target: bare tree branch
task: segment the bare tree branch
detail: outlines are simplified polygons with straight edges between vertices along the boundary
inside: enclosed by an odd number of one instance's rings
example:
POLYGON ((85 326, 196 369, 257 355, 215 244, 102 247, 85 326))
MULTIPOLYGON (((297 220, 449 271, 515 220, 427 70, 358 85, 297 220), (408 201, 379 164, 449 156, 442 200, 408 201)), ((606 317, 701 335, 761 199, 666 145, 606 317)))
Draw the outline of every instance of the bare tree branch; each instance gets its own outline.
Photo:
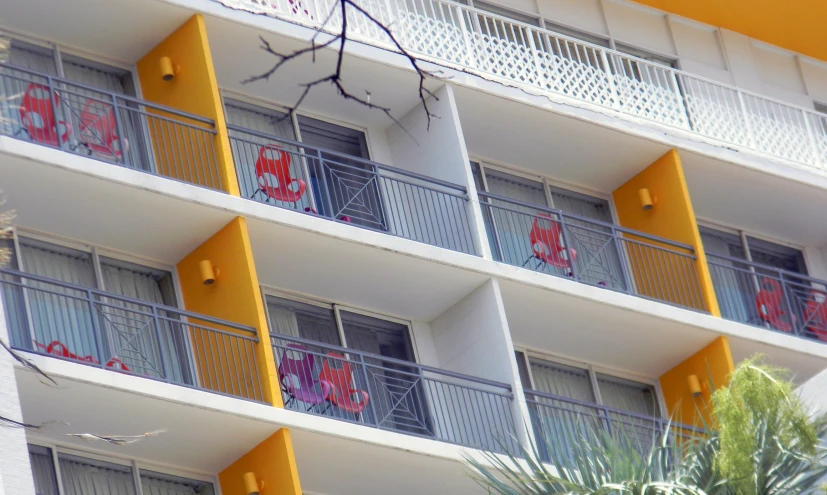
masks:
POLYGON ((423 68, 421 60, 405 49, 389 28, 352 0, 338 0, 314 35, 311 39, 311 46, 288 53, 282 53, 275 50, 269 42, 261 38, 263 50, 277 59, 276 63, 268 70, 260 74, 249 77, 241 82, 245 84, 261 80, 266 81, 289 62, 310 55, 315 64, 317 51, 336 46, 337 54, 335 65, 331 73, 324 77, 301 84, 303 90, 293 106, 288 107, 288 111, 284 118, 291 118, 313 89, 318 86, 326 84, 332 85, 340 96, 370 109, 382 111, 386 116, 406 132, 410 134, 392 113, 391 108, 374 103, 370 100, 370 93, 366 91, 366 97, 358 96, 349 91, 343 83, 342 74, 345 61, 345 46, 348 41, 349 7, 381 30, 391 41, 396 50, 406 58, 419 77, 418 92, 420 103, 427 117, 427 127, 429 131, 432 118, 439 118, 431 110, 428 104, 428 98, 439 98, 424 85, 428 78, 440 79, 441 75, 423 68), (317 38, 337 12, 341 13, 341 26, 336 34, 329 34, 331 38, 322 43, 317 43, 317 38))

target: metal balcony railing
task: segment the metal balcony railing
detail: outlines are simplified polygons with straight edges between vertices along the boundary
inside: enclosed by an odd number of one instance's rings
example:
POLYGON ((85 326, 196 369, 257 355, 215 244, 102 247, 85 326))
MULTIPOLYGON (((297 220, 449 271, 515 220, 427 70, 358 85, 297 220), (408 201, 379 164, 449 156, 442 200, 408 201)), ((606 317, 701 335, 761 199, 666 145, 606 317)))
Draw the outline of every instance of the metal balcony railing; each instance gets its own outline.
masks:
POLYGON ((814 338, 827 342, 827 281, 821 280, 765 265, 727 256, 707 253, 707 260, 722 317, 735 321, 754 325, 803 337, 814 338))
MULTIPOLYGON (((827 115, 777 100, 582 41, 561 34, 447 0, 356 0, 360 7, 390 28, 403 47, 422 59, 472 72, 487 78, 569 97, 614 110, 628 116, 645 119, 699 134, 728 146, 749 149, 822 171, 827 167, 827 115)), ((258 12, 330 32, 339 31, 342 22, 336 0, 218 0, 228 6, 258 12)), ((360 13, 354 11, 348 18, 349 37, 395 50, 387 35, 360 13)))
POLYGON ((216 128, 212 120, 120 94, 106 91, 49 75, 5 64, 0 64, 0 134, 6 135, 119 165, 217 190, 223 189, 215 148, 216 128))
POLYGON ((545 462, 552 462, 548 447, 553 444, 557 455, 572 456, 575 451, 574 442, 580 442, 591 437, 596 443, 601 440, 595 436, 604 432, 609 434, 618 442, 638 451, 642 455, 648 455, 653 443, 660 440, 668 428, 671 439, 690 440, 703 435, 703 430, 695 427, 669 421, 664 419, 638 414, 532 390, 524 390, 539 453, 545 462))
POLYGON ((692 246, 676 242, 580 216, 488 193, 479 193, 483 215, 494 260, 554 275, 571 278, 580 282, 656 300, 699 311, 707 311, 696 269, 697 257, 692 246))
POLYGON ((516 453, 515 424, 511 408, 513 394, 509 385, 373 354, 278 334, 271 334, 272 345, 278 364, 278 372, 286 408, 393 431, 490 451, 516 453))
POLYGON ((231 144, 240 188, 243 196, 272 205, 308 213, 440 247, 469 254, 476 254, 468 211, 469 198, 464 187, 418 174, 235 126, 229 125, 231 144))
POLYGON ((149 302, 8 269, 0 269, 0 285, 11 342, 15 349, 32 352, 113 371, 260 402, 264 401, 255 350, 258 340, 255 329, 219 319, 149 302))

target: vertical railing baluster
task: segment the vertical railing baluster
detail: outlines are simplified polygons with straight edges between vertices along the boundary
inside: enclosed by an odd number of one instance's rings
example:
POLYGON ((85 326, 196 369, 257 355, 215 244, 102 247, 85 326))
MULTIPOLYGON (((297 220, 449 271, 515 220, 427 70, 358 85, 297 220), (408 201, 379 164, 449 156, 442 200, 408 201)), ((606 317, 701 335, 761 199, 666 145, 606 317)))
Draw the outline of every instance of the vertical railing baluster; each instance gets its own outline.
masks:
MULTIPOLYGON (((125 136, 125 128, 123 125, 117 97, 114 93, 110 95, 112 100, 112 111, 115 118, 115 135, 117 138, 120 150, 122 160, 124 165, 127 165, 127 140, 125 136)), ((117 151, 113 149, 111 151, 117 162, 117 151)), ((103 144, 111 147, 112 143, 105 143, 103 144)))
POLYGON ((97 308, 93 291, 90 289, 86 289, 86 294, 90 312, 90 318, 92 321, 92 330, 99 361, 98 366, 105 369, 105 364, 108 360, 104 352, 102 338, 103 340, 103 330, 100 325, 99 316, 97 313, 97 308))

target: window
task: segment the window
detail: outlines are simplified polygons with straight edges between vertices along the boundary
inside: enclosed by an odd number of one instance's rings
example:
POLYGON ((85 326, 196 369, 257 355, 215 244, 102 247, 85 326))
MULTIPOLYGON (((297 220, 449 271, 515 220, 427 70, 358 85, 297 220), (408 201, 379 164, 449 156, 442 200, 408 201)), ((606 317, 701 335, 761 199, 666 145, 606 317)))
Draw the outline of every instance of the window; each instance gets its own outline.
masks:
POLYGON ((175 323, 178 313, 167 313, 159 308, 160 324, 152 324, 153 307, 176 306, 176 294, 172 272, 97 254, 97 250, 72 247, 17 235, 13 263, 23 272, 44 278, 36 280, 22 277, 3 276, 11 280, 22 278, 25 289, 10 285, 4 286, 3 295, 6 302, 11 339, 15 347, 97 363, 122 362, 131 372, 158 378, 167 378, 176 383, 192 383, 193 375, 189 369, 186 337, 181 326, 175 323), (89 294, 87 288, 106 292, 89 294))
POLYGON ((369 316, 350 310, 338 308, 331 304, 302 302, 271 295, 266 295, 266 302, 272 335, 279 336, 295 337, 320 343, 344 347, 378 355, 411 362, 415 362, 408 325, 390 320, 369 316))
POLYGON ((374 165, 370 162, 366 134, 362 131, 304 116, 293 118, 281 112, 226 99, 225 103, 233 152, 243 196, 255 199, 282 207, 312 213, 382 231, 388 231, 388 223, 374 165), (283 172, 266 169, 269 162, 272 167, 288 163, 288 177, 283 177, 283 172), (290 181, 291 194, 275 186, 280 179, 290 181))
POLYGON ((807 270, 802 250, 745 235, 744 239, 739 235, 701 226, 700 231, 705 251, 712 254, 717 254, 744 260, 751 259, 753 262, 807 276, 807 270), (751 257, 745 256, 748 250, 751 257))
POLYGON ((29 444, 29 451, 35 485, 35 492, 39 495, 58 495, 58 481, 53 459, 57 457, 60 469, 60 479, 64 495, 135 495, 139 493, 146 495, 214 495, 215 491, 213 483, 137 468, 135 464, 116 461, 105 461, 80 455, 54 451, 54 449, 29 444), (138 472, 138 482, 133 475, 134 470, 138 472))
MULTIPOLYGON (((601 70, 605 69, 604 60, 599 49, 566 39, 557 37, 549 37, 550 49, 552 53, 565 59, 601 70)), ((610 43, 609 39, 597 36, 550 22, 545 20, 546 28, 550 30, 584 42, 606 48, 610 48, 610 43)))
POLYGON ((509 199, 499 199, 483 195, 481 201, 489 243, 495 260, 518 266, 527 266, 535 270, 561 276, 571 276, 576 269, 580 281, 614 289, 627 290, 619 253, 613 239, 612 227, 613 219, 608 200, 546 184, 537 179, 526 178, 481 164, 471 163, 478 190, 509 199), (538 236, 544 237, 541 247, 557 254, 556 263, 538 262, 535 253, 536 240, 538 236), (577 254, 568 256, 573 251, 577 254))
POLYGON ((642 62, 633 58, 621 57, 614 57, 614 71, 619 74, 634 80, 664 88, 671 89, 676 88, 673 74, 669 71, 657 66, 661 66, 667 68, 676 68, 677 63, 674 59, 668 58, 639 49, 619 44, 617 44, 616 49, 621 52, 646 61, 651 63, 642 62))

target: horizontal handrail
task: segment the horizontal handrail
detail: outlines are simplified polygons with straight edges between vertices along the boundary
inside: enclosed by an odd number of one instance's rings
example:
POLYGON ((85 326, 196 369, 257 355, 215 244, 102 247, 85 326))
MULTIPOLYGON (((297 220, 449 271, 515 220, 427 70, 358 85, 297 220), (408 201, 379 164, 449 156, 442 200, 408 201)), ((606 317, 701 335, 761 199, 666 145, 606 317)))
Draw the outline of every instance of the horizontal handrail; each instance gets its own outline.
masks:
MULTIPOLYGON (((557 215, 566 219, 572 219, 603 227, 610 230, 627 234, 637 237, 688 251, 694 255, 694 247, 690 245, 627 228, 610 223, 548 207, 518 200, 495 194, 484 192, 478 192, 479 196, 484 199, 491 199, 537 210, 552 215, 557 215)), ((517 213, 525 213, 520 211, 501 206, 492 204, 493 207, 508 209, 517 213)), ((593 230, 594 233, 606 234, 606 231, 593 230)), ((589 228, 578 225, 578 229, 587 229, 589 228)), ((635 239, 625 239, 633 242, 635 239)), ((686 255, 688 253, 677 253, 686 255)))
POLYGON ((802 281, 820 285, 827 287, 827 281, 819 279, 806 275, 760 263, 730 256, 706 252, 708 262, 719 266, 744 272, 760 277, 768 277, 791 284, 807 287, 802 281), (753 268, 775 273, 779 275, 778 277, 765 273, 754 273, 748 268, 743 268, 739 266, 724 265, 720 260, 738 264, 753 268))
MULTIPOLYGON (((216 121, 208 118, 137 98, 131 96, 113 92, 91 86, 78 82, 8 63, 0 63, 0 68, 23 72, 33 76, 45 78, 48 80, 89 91, 114 97, 120 100, 163 111, 167 113, 214 126, 216 121)), ((1 77, 11 77, 27 83, 32 81, 10 74, 4 73, 1 77)), ((53 88, 58 91, 67 91, 68 88, 53 88)), ((77 93, 86 98, 93 98, 86 94, 77 93)), ((106 100, 98 100, 103 103, 111 103, 106 100)))
POLYGON ((569 404, 588 408, 603 412, 607 414, 615 414, 641 420, 655 422, 663 425, 670 424, 676 428, 685 429, 697 433, 704 433, 704 429, 689 425, 672 421, 668 419, 649 416, 606 406, 552 394, 529 389, 525 389, 526 402, 533 403, 544 406, 550 406, 529 396, 534 396, 542 399, 553 400, 569 404))
MULTIPOLYGON (((504 389, 508 391, 508 394, 500 394, 509 397, 514 397, 511 393, 512 389, 510 384, 476 377, 433 367, 380 355, 311 340, 302 338, 284 335, 283 334, 271 333, 271 339, 276 339, 304 345, 318 347, 337 352, 346 355, 358 356, 364 358, 379 360, 386 363, 393 364, 432 373, 439 374, 450 377, 469 381, 485 385, 504 389)), ((369 366, 376 366, 369 363, 364 363, 369 366)), ((350 359, 353 363, 361 362, 350 359)))
POLYGON ((0 269, 0 294, 3 298, 11 343, 14 348, 72 362, 205 391, 261 402, 264 398, 256 348, 259 341, 254 328, 156 303, 10 269, 0 269))
MULTIPOLYGON (((2 282, 11 285, 26 287, 25 280, 34 281, 90 294, 109 299, 131 304, 153 308, 166 312, 223 326, 246 332, 256 336, 257 332, 255 328, 238 324, 233 322, 172 307, 143 300, 123 296, 100 290, 57 280, 29 273, 7 268, 0 268, 0 274, 21 278, 24 281, 18 281, 3 279, 2 282)), ((63 293, 56 293, 63 297, 84 300, 84 298, 63 293)), ((39 287, 38 291, 53 292, 39 287)), ((145 315, 152 315, 152 312, 146 312, 145 315)), ((135 313, 141 313, 134 310, 129 311, 135 313)))
MULTIPOLYGON (((605 107, 617 112, 693 132, 719 142, 746 148, 821 170, 827 168, 827 134, 819 123, 827 123, 827 117, 812 109, 690 73, 508 17, 447 0, 423 0, 413 3, 402 0, 359 3, 367 12, 391 27, 396 38, 406 50, 432 62, 462 69, 605 107)), ((342 22, 337 3, 328 0, 304 0, 303 8, 296 9, 292 1, 276 0, 269 2, 218 0, 235 9, 240 3, 247 9, 335 33, 342 22)), ((357 16, 347 24, 353 38, 397 51, 387 34, 372 24, 369 19, 357 16)))
POLYGON ((320 159, 332 162, 339 166, 354 170, 361 172, 367 172, 363 169, 354 167, 346 162, 357 162, 378 169, 430 183, 459 191, 467 198, 467 188, 461 185, 456 184, 376 162, 362 158, 343 154, 338 152, 281 137, 276 136, 258 131, 247 129, 243 127, 231 124, 227 124, 228 130, 245 133, 256 137, 299 148, 316 151, 320 155, 312 155, 305 153, 299 153, 303 156, 314 159, 320 159), (321 153, 337 157, 343 161, 332 160, 322 157, 321 153))

